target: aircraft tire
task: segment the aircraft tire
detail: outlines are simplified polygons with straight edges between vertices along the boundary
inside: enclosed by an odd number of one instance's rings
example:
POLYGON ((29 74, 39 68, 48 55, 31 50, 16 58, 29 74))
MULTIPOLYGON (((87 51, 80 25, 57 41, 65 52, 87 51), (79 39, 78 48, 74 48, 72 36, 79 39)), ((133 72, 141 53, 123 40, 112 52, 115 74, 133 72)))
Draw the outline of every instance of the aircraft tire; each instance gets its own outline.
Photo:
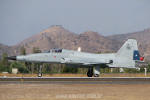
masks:
POLYGON ((42 77, 42 73, 38 73, 38 77, 42 77))
POLYGON ((89 68, 87 74, 88 77, 92 77, 93 75, 93 68, 89 68))

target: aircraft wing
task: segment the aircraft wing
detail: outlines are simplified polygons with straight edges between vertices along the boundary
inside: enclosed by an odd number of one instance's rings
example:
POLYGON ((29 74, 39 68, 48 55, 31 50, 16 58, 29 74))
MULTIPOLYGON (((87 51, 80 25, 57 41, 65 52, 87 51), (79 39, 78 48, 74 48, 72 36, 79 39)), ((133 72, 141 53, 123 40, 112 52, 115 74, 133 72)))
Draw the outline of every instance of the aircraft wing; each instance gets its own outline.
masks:
POLYGON ((113 61, 112 60, 104 59, 100 59, 100 60, 88 58, 80 59, 79 58, 77 59, 63 58, 61 59, 61 63, 65 63, 74 64, 87 65, 94 65, 107 64, 113 63, 113 61))

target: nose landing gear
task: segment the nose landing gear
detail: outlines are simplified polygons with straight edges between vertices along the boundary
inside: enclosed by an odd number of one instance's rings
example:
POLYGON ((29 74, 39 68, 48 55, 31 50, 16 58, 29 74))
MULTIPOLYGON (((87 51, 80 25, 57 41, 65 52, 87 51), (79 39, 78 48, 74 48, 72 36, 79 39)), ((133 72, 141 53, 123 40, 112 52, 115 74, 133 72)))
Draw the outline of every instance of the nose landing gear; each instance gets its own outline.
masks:
POLYGON ((42 77, 42 67, 44 66, 40 65, 38 75, 38 77, 42 77))

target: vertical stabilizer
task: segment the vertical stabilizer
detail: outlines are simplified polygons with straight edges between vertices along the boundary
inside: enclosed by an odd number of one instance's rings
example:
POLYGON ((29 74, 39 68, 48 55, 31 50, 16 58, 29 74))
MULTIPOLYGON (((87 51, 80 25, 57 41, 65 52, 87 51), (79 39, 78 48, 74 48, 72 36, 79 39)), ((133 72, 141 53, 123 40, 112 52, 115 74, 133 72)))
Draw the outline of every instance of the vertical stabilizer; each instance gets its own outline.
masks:
POLYGON ((126 58, 130 60, 132 59, 133 60, 139 60, 140 55, 139 54, 137 43, 138 42, 134 39, 128 39, 119 50, 116 55, 116 56, 120 58, 121 57, 126 58))

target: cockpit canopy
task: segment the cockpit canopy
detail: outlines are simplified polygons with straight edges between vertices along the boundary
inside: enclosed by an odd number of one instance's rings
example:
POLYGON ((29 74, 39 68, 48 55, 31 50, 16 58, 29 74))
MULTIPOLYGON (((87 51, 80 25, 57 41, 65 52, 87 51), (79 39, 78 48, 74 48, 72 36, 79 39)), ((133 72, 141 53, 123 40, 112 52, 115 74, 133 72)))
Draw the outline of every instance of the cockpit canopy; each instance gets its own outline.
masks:
POLYGON ((62 49, 55 49, 55 48, 51 50, 51 52, 56 53, 61 53, 62 51, 62 49))
POLYGON ((59 49, 55 48, 47 51, 44 51, 44 53, 61 53, 62 51, 62 49, 59 49))

